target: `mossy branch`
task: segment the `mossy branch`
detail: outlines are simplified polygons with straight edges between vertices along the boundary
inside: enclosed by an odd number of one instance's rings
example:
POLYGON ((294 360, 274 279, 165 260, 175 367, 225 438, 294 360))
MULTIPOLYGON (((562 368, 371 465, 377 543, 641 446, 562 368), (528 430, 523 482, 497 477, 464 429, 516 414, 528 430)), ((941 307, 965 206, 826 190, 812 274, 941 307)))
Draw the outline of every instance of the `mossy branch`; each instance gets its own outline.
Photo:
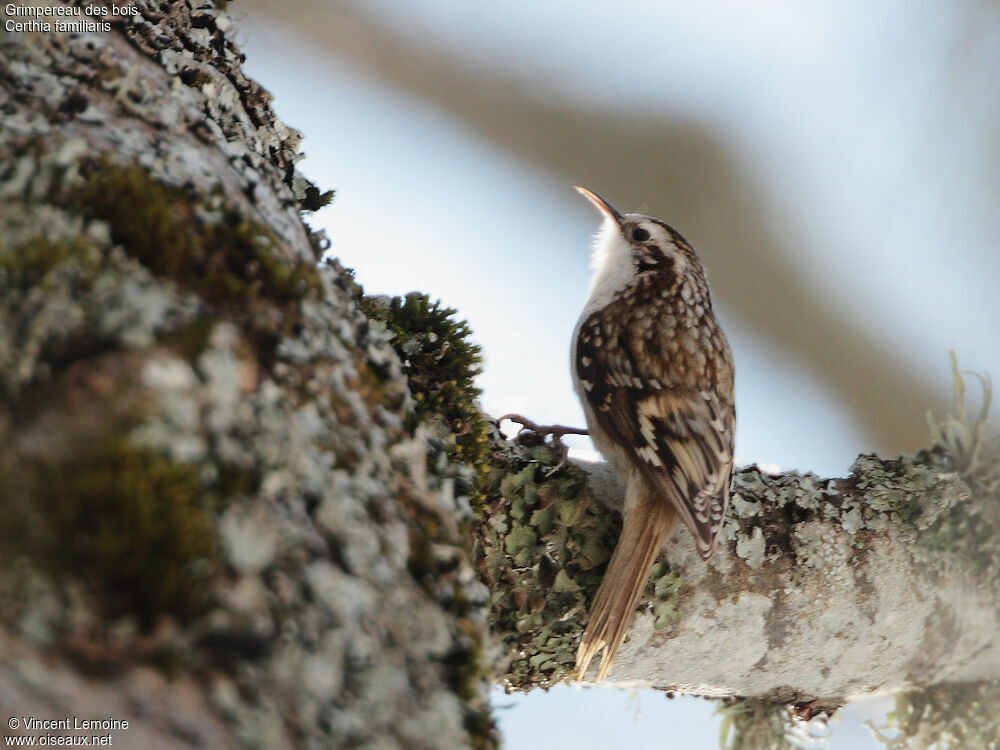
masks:
MULTIPOLYGON (((955 363, 956 412, 933 432, 935 447, 917 456, 886 460, 861 455, 847 479, 822 479, 810 474, 769 475, 749 466, 734 477, 733 513, 723 534, 723 548, 709 564, 702 563, 682 533, 655 567, 624 659, 613 679, 705 695, 728 696, 720 705, 722 747, 745 750, 801 746, 817 739, 808 720, 829 713, 850 696, 913 686, 915 693, 899 692, 899 709, 888 721, 909 737, 933 720, 966 737, 976 729, 957 731, 934 706, 958 706, 961 691, 985 689, 978 680, 1000 673, 1000 662, 982 660, 982 650, 996 648, 996 623, 1000 540, 991 532, 998 507, 994 477, 1000 451, 986 444, 984 425, 990 394, 986 377, 983 409, 971 423, 964 405, 965 382, 955 363), (924 685, 963 679, 954 690, 939 683, 928 700, 924 685), (718 654, 750 652, 753 660, 728 660, 718 654), (913 621, 903 628, 893 622, 899 617, 913 621), (956 649, 956 632, 969 642, 956 649)), ((586 613, 619 533, 620 486, 604 464, 572 462, 553 471, 562 457, 528 431, 511 443, 490 423, 488 469, 479 479, 480 505, 475 529, 479 578, 491 589, 491 628, 504 645, 498 676, 510 691, 546 687, 569 678, 586 613)), ((402 357, 421 341, 402 322, 404 308, 421 300, 413 297, 368 306, 389 325, 402 357)), ((961 726, 980 727, 981 700, 961 726)), ((451 335, 463 337, 468 331, 452 328, 451 335)))
MULTIPOLYGON (((136 1, 137 14, 110 34, 73 34, 50 46, 13 39, 1 64, 11 127, 0 132, 0 438, 0 493, 6 520, 1 600, 0 659, 12 664, 4 694, 31 695, 31 711, 56 715, 66 680, 23 675, 71 675, 122 706, 127 691, 78 672, 72 653, 115 673, 118 686, 153 662, 172 672, 167 691, 183 684, 196 719, 151 711, 148 727, 166 725, 204 745, 364 745, 389 739, 400 747, 493 746, 497 740, 483 696, 486 673, 516 690, 566 680, 592 596, 618 535, 614 480, 601 465, 566 464, 546 445, 506 442, 479 412, 475 383, 481 356, 456 312, 419 295, 368 301, 344 269, 313 264, 323 243, 300 219, 333 198, 297 174, 299 136, 274 118, 267 93, 241 73, 242 56, 224 33, 230 22, 209 5, 136 1), (484 643, 484 604, 502 652, 495 660, 484 643)), ((658 564, 612 679, 699 694, 751 697, 756 703, 730 703, 729 723, 743 741, 779 736, 773 704, 798 703, 800 713, 831 708, 852 694, 914 688, 894 722, 912 736, 984 738, 973 719, 941 729, 930 706, 987 705, 992 693, 944 698, 939 683, 997 679, 997 450, 984 436, 984 412, 970 422, 963 402, 935 433, 936 448, 918 456, 885 461, 862 455, 847 479, 738 471, 722 550, 706 565, 682 532, 658 564)))
MULTIPOLYGON (((726 703, 727 747, 769 747, 803 730, 796 720, 831 711, 851 697, 885 691, 923 690, 934 684, 935 695, 949 695, 948 683, 962 690, 1000 676, 1000 536, 1000 503, 995 480, 1000 450, 984 436, 984 410, 972 421, 958 406, 936 445, 916 456, 885 460, 872 456, 859 456, 848 478, 823 479, 807 473, 766 474, 752 465, 734 475, 732 513, 723 533, 721 550, 705 565, 686 536, 679 532, 663 554, 611 679, 620 684, 641 684, 700 695, 744 696, 756 703, 726 703)), ((589 604, 617 538, 620 491, 606 465, 575 462, 549 476, 558 456, 547 446, 526 440, 513 444, 492 431, 493 467, 484 488, 488 501, 479 525, 480 575, 491 589, 492 627, 507 647, 500 678, 511 691, 546 687, 568 678, 589 604)), ((956 400, 965 398, 964 380, 956 367, 956 400)))

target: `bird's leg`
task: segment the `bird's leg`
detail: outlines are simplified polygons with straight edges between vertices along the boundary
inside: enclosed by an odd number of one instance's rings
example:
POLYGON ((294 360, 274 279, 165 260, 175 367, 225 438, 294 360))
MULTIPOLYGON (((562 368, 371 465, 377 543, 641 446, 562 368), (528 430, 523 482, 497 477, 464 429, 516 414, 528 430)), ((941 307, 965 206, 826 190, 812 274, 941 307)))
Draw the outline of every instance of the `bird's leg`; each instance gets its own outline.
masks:
POLYGON ((589 430, 561 425, 539 425, 523 416, 516 414, 507 414, 498 419, 498 426, 504 421, 509 420, 521 425, 515 439, 525 430, 535 433, 542 437, 552 435, 552 445, 562 450, 567 449, 560 439, 565 435, 589 435, 589 430))
POLYGON ((528 419, 518 414, 507 414, 498 419, 497 426, 501 425, 503 421, 509 420, 521 426, 514 437, 515 442, 525 429, 543 438, 547 435, 551 436, 551 446, 557 450, 560 457, 558 464, 547 472, 545 476, 550 476, 560 469, 566 462, 568 458, 568 447, 560 439, 565 435, 586 435, 590 433, 585 429, 559 425, 539 425, 528 419))

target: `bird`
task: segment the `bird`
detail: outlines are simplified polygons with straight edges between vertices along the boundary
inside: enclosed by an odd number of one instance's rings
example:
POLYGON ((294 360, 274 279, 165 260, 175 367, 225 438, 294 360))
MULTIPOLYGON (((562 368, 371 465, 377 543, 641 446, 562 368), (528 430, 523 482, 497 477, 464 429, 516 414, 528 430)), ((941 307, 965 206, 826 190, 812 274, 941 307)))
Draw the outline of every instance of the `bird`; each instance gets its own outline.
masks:
POLYGON ((680 518, 693 536, 702 558, 709 558, 716 546, 728 507, 735 432, 734 369, 729 344, 714 314, 704 267, 690 244, 665 221, 637 213, 621 214, 595 192, 576 187, 604 216, 592 243, 592 276, 587 300, 574 332, 571 350, 572 375, 593 444, 616 472, 625 489, 623 529, 595 597, 576 657, 577 680, 582 681, 592 660, 604 648, 596 681, 602 681, 612 666, 657 556, 680 518))

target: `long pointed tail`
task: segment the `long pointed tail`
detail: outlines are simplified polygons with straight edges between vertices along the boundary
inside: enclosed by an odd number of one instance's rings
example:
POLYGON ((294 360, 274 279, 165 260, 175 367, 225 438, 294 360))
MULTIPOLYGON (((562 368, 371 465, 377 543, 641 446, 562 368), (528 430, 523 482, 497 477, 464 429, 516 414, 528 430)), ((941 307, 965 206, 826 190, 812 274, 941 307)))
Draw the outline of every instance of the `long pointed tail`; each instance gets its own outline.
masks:
POLYGON ((579 647, 576 660, 578 680, 582 680, 592 659, 605 647, 596 681, 601 681, 609 670, 630 624, 635 607, 646 585, 651 568, 665 540, 677 520, 677 515, 665 498, 644 498, 626 514, 622 533, 593 603, 590 618, 579 647))

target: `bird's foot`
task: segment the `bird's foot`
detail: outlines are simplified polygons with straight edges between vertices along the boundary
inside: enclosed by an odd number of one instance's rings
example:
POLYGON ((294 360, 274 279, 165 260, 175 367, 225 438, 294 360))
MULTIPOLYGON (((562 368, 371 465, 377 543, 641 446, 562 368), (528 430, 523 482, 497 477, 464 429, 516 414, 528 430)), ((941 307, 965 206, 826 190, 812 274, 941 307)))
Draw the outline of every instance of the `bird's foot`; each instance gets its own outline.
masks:
POLYGON ((568 460, 568 447, 562 441, 563 435, 586 435, 590 433, 585 429, 559 425, 539 425, 528 419, 518 414, 507 414, 498 419, 498 428, 504 421, 509 420, 521 425, 513 440, 518 441, 522 433, 526 430, 544 439, 545 436, 551 436, 551 446, 557 450, 561 460, 545 474, 550 476, 559 470, 568 460))

